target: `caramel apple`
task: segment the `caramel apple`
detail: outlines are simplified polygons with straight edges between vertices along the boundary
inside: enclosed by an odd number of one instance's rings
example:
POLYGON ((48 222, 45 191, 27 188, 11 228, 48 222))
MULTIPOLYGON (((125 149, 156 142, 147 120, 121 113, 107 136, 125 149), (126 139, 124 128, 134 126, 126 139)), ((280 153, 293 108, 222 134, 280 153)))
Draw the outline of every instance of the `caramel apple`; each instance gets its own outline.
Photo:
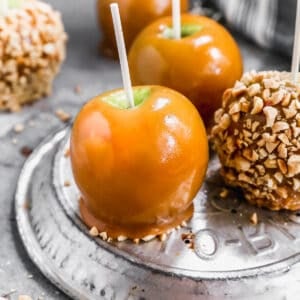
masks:
POLYGON ((223 92, 228 88, 232 86, 237 79, 242 75, 242 61, 239 49, 235 41, 225 28, 213 20, 203 16, 183 15, 181 19, 181 39, 173 39, 172 21, 171 17, 162 18, 150 25, 140 33, 133 44, 129 53, 129 64, 132 80, 134 85, 153 84, 163 85, 183 93, 186 97, 192 101, 199 111, 207 127, 212 125, 214 111, 220 107, 223 92))
POLYGON ((50 5, 43 2, 34 0, 26 1, 9 0, 11 1, 1 1, 0 12, 0 63, 1 67, 0 86, 0 111, 4 110, 15 111, 19 110, 22 105, 39 99, 51 93, 52 89, 53 80, 60 70, 61 65, 65 58, 67 36, 65 32, 60 13, 54 10, 50 5))
POLYGON ((237 82, 233 88, 229 89, 224 93, 222 107, 215 114, 215 125, 212 130, 214 144, 222 165, 221 174, 229 185, 242 188, 246 198, 250 203, 276 210, 284 209, 293 210, 300 210, 300 104, 299 87, 289 79, 290 75, 286 73, 267 71, 269 72, 253 72, 247 73, 237 82))
MULTIPOLYGON (((172 0, 149 0, 145 1, 137 0, 98 0, 98 12, 100 28, 103 36, 101 46, 102 52, 108 56, 117 58, 117 48, 114 35, 113 26, 110 14, 110 3, 118 3, 120 10, 125 41, 128 50, 137 35, 144 27, 145 27, 158 18, 171 15, 172 11, 172 0)), ((181 8, 183 12, 186 12, 188 8, 188 0, 181 0, 181 8)))
POLYGON ((168 88, 157 86, 141 86, 133 88, 135 107, 129 107, 124 90, 116 90, 105 93, 89 101, 78 114, 72 130, 70 146, 71 161, 74 177, 82 196, 80 203, 80 208, 83 220, 88 226, 97 228, 99 232, 106 233, 109 237, 120 239, 124 237, 134 239, 159 235, 179 225, 190 218, 193 212, 193 199, 201 186, 206 170, 208 162, 208 144, 204 126, 198 112, 190 101, 182 95, 168 88))

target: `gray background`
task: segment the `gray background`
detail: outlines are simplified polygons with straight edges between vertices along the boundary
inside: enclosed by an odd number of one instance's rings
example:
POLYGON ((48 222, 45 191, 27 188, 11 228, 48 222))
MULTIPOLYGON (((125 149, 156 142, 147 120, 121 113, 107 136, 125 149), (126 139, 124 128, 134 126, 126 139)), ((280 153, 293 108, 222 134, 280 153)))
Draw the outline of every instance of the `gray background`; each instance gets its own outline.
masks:
MULTIPOLYGON (((63 18, 69 37, 67 58, 60 74, 55 82, 53 94, 46 99, 24 109, 19 113, 15 114, 5 113, 0 113, 0 216, 0 297, 12 291, 10 298, 15 299, 21 294, 28 294, 34 299, 42 298, 47 299, 66 299, 63 295, 45 278, 28 258, 17 232, 13 207, 13 201, 18 175, 25 159, 20 153, 20 149, 24 146, 33 148, 49 133, 54 131, 64 125, 56 118, 54 113, 56 109, 61 108, 74 115, 85 101, 107 89, 120 86, 121 82, 118 63, 99 56, 98 47, 100 37, 97 28, 95 5, 95 0, 48 0, 54 7, 62 12, 63 18), (25 130, 20 135, 11 130, 15 123, 25 123, 25 130), (81 88, 81 94, 74 93, 74 89, 78 84, 81 88), (13 139, 17 139, 17 145, 13 144, 13 139)), ((256 69, 270 69, 289 70, 289 61, 285 58, 269 53, 236 36, 243 53, 245 64, 245 70, 256 69)))

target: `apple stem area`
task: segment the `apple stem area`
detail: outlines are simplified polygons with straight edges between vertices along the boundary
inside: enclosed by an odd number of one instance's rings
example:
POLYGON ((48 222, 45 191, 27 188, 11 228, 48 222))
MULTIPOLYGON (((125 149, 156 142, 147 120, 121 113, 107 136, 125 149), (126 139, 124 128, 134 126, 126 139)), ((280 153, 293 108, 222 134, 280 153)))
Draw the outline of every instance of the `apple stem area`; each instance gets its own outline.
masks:
POLYGON ((127 54, 122 27, 120 15, 119 8, 117 3, 113 3, 110 5, 115 34, 120 63, 123 82, 124 89, 126 94, 128 103, 130 107, 134 107, 135 105, 134 98, 129 70, 127 54))
MULTIPOLYGON (((180 29, 181 31, 181 38, 185 38, 191 36, 196 33, 202 30, 203 28, 204 27, 198 24, 182 24, 180 29)), ((173 28, 169 27, 165 27, 162 33, 162 36, 167 39, 175 39, 174 35, 174 31, 173 28)))
MULTIPOLYGON (((125 90, 119 90, 112 93, 108 96, 102 98, 102 100, 110 105, 119 109, 124 109, 124 110, 132 108, 128 103, 126 95, 124 91, 125 90)), ((151 93, 151 88, 149 87, 135 87, 133 90, 134 103, 134 107, 136 107, 143 103, 144 101, 148 99, 151 93)))

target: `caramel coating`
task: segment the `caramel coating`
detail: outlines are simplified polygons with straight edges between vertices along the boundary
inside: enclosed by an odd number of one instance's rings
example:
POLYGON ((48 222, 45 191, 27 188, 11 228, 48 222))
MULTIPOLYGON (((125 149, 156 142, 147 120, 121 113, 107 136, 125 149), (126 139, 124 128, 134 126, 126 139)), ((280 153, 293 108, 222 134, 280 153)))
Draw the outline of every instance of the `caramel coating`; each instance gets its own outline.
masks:
POLYGON ((251 203, 261 207, 266 207, 272 210, 278 210, 282 209, 293 210, 300 210, 300 110, 299 87, 289 80, 289 74, 274 71, 262 72, 252 72, 244 74, 240 81, 237 81, 234 87, 226 91, 223 96, 222 108, 215 112, 215 125, 212 130, 212 136, 215 148, 222 164, 221 173, 228 184, 235 187, 241 187, 247 200, 251 203))
MULTIPOLYGON (((172 14, 172 0, 148 0, 144 1, 138 0, 98 0, 98 10, 99 24, 103 35, 101 45, 102 52, 107 56, 117 58, 117 50, 110 9, 110 3, 118 3, 120 11, 125 42, 128 50, 129 50, 136 36, 149 24, 159 18, 164 16, 168 16, 172 14)), ((188 9, 188 0, 181 0, 181 11, 185 13, 188 9)))
POLYGON ((138 85, 156 84, 169 87, 178 91, 191 100, 198 110, 207 128, 212 128, 214 111, 221 107, 222 95, 226 89, 231 87, 242 75, 243 67, 242 59, 238 46, 228 31, 221 25, 208 17, 185 14, 181 18, 182 26, 191 25, 199 27, 198 31, 190 35, 183 37, 179 40, 165 37, 163 33, 165 29, 172 26, 172 17, 161 18, 144 29, 135 40, 130 50, 128 58, 130 71, 133 84, 138 85))
POLYGON ((183 95, 164 87, 150 86, 151 92, 149 96, 142 104, 131 109, 123 109, 117 108, 103 101, 104 98, 121 91, 114 91, 100 95, 86 104, 77 116, 72 130, 70 150, 73 174, 82 196, 80 206, 83 219, 89 227, 96 226, 99 232, 106 232, 109 237, 115 238, 123 236, 133 239, 140 238, 150 235, 159 235, 179 225, 191 217, 193 212, 193 200, 203 181, 208 163, 208 143, 203 123, 196 109, 183 95))

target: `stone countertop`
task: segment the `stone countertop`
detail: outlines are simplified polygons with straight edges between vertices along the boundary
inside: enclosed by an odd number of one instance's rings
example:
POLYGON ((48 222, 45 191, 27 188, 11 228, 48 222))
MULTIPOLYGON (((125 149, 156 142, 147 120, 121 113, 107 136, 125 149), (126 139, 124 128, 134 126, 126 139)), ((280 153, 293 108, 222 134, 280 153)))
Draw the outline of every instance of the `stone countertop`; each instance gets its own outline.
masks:
MULTIPOLYGON (((0 188, 2 192, 0 199, 0 296, 10 295, 8 299, 17 299, 20 294, 30 295, 34 299, 68 299, 46 279, 29 259, 20 239, 17 231, 13 204, 15 191, 19 173, 26 158, 24 150, 34 149, 46 135, 60 128, 65 125, 55 116, 55 111, 61 108, 73 116, 85 101, 105 90, 121 86, 119 66, 117 62, 99 56, 98 48, 99 36, 96 19, 95 1, 77 0, 48 0, 54 7, 62 12, 63 18, 69 37, 67 58, 60 74, 55 81, 53 93, 50 97, 25 108, 18 114, 0 113, 0 188), (21 133, 16 133, 13 129, 14 125, 21 123, 25 125, 25 130, 21 133)), ((254 46, 249 42, 237 37, 242 50, 245 63, 245 70, 257 69, 256 70, 268 69, 289 70, 289 59, 275 55, 254 46)))

